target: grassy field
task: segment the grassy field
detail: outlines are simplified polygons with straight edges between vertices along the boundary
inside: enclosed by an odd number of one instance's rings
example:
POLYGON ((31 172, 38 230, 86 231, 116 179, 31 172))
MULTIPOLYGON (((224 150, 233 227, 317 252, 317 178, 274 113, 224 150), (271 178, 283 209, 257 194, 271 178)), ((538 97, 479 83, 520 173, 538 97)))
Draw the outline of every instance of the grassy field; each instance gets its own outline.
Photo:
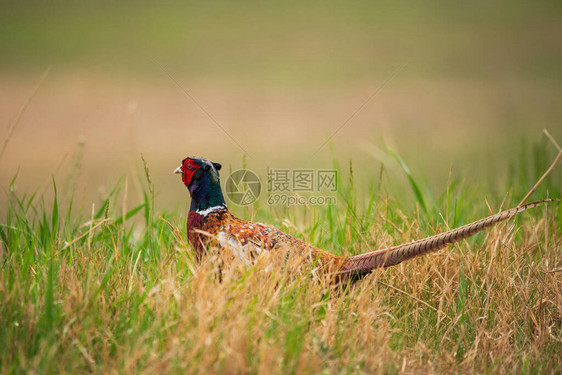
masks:
MULTIPOLYGON (((145 200, 133 208, 128 200, 129 180, 122 179, 104 201, 93 207, 79 207, 53 184, 54 199, 47 201, 39 195, 22 195, 11 189, 7 216, 0 227, 0 257, 0 372, 5 373, 293 373, 560 373, 562 342, 561 206, 558 202, 521 214, 517 218, 442 251, 375 273, 358 283, 335 290, 305 270, 288 274, 283 266, 265 273, 269 258, 265 257, 249 268, 233 263, 226 265, 221 283, 217 280, 216 253, 201 265, 195 264, 184 236, 185 212, 154 212, 154 188, 147 168, 147 178, 142 181, 145 200)), ((262 198, 250 207, 231 207, 238 215, 272 224, 337 254, 353 254, 417 239, 516 205, 555 157, 550 145, 543 141, 524 154, 498 188, 512 192, 504 199, 481 185, 468 184, 469 176, 454 177, 439 195, 431 196, 413 171, 408 188, 397 194, 381 172, 382 180, 372 179, 368 193, 356 193, 352 167, 335 165, 342 173, 335 206, 273 208, 262 198)), ((560 197, 559 169, 545 180, 533 198, 560 197)))
MULTIPOLYGON (((435 254, 375 273, 358 283, 334 290, 305 269, 290 275, 282 268, 266 274, 267 257, 249 269, 232 263, 218 282, 215 253, 202 265, 195 264, 184 236, 189 195, 173 170, 185 156, 202 156, 223 164, 222 185, 230 172, 244 166, 258 173, 265 188, 267 167, 289 169, 338 169, 341 177, 333 205, 269 206, 266 193, 252 206, 229 206, 237 216, 271 224, 333 253, 351 255, 418 239, 517 205, 549 166, 558 151, 542 132, 545 127, 559 143, 562 138, 562 12, 561 1, 479 1, 464 3, 412 1, 298 2, 95 1, 91 2, 5 0, 0 7, 0 273, 0 373, 376 373, 561 373, 562 344, 562 205, 556 202, 521 214, 517 218, 435 254)), ((561 198, 562 168, 558 165, 530 199, 561 198)))

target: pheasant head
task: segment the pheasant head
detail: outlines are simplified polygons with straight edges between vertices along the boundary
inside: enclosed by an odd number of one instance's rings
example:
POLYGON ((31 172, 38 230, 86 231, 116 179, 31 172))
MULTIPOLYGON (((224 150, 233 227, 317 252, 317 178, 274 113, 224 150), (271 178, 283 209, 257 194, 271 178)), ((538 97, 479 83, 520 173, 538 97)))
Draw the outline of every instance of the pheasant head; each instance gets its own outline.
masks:
POLYGON ((192 200, 191 203, 190 211, 203 211, 212 207, 225 206, 224 198, 221 190, 219 173, 218 172, 221 168, 221 164, 212 162, 202 158, 188 157, 183 160, 181 165, 173 172, 181 174, 183 182, 189 191, 192 200))

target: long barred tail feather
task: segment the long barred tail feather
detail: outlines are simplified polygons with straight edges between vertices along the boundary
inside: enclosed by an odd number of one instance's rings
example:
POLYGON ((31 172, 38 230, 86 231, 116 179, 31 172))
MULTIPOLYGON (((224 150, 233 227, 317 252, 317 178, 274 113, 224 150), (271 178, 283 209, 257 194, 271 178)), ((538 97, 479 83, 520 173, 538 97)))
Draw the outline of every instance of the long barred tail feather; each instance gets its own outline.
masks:
POLYGON ((471 236, 485 229, 510 218, 521 212, 547 202, 557 201, 554 199, 546 199, 543 200, 519 206, 443 233, 409 243, 396 246, 346 258, 338 273, 340 276, 353 275, 359 276, 367 274, 376 268, 393 266, 403 261, 435 251, 439 250, 449 244, 455 243, 471 236))

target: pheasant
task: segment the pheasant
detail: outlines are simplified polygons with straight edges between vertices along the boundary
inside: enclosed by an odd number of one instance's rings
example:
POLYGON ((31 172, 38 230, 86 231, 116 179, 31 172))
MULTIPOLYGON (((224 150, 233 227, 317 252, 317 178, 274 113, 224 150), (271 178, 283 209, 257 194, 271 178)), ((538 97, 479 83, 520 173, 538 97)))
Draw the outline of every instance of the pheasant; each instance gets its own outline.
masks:
POLYGON ((272 226, 248 221, 237 218, 231 214, 226 205, 220 185, 219 172, 222 165, 202 158, 187 157, 174 172, 182 175, 182 179, 191 196, 191 205, 187 220, 187 237, 195 252, 196 258, 199 262, 209 246, 231 249, 238 258, 251 261, 260 253, 264 251, 272 252, 284 248, 291 252, 303 255, 316 263, 324 273, 335 277, 337 281, 355 280, 368 274, 376 268, 393 266, 409 259, 432 252, 471 236, 495 224, 508 219, 520 212, 554 200, 548 199, 519 206, 457 228, 423 239, 404 244, 349 257, 342 257, 331 254, 283 232, 272 226))

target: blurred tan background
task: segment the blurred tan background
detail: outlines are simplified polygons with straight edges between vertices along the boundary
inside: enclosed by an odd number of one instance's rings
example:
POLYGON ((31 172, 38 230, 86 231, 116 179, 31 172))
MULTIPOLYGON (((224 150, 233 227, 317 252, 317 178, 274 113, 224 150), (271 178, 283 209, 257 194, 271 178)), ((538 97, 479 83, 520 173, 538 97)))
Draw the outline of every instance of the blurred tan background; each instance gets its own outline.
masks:
MULTIPOLYGON (((374 158, 374 150, 387 142, 401 154, 412 170, 442 191, 452 165, 455 174, 485 179, 503 173, 525 140, 539 140, 545 127, 559 142, 562 138, 562 2, 487 1, 466 3, 385 1, 381 2, 293 2, 274 4, 258 1, 243 2, 91 2, 80 4, 59 1, 22 3, 7 1, 0 6, 0 142, 46 69, 51 69, 17 125, 0 163, 0 185, 5 192, 17 172, 17 191, 48 191, 53 175, 61 188, 75 191, 76 200, 87 205, 104 196, 122 174, 134 178, 142 173, 141 153, 149 165, 157 195, 157 209, 172 209, 186 204, 186 193, 177 176, 170 173, 186 155, 205 156, 224 165, 226 171, 241 168, 245 152, 247 166, 264 176, 267 168, 331 168, 334 156, 345 166, 352 158, 359 178, 376 180, 381 162, 374 158), (181 85, 205 110, 201 108, 177 86, 181 85)), ((0 209, 8 199, 2 194, 0 209)))

